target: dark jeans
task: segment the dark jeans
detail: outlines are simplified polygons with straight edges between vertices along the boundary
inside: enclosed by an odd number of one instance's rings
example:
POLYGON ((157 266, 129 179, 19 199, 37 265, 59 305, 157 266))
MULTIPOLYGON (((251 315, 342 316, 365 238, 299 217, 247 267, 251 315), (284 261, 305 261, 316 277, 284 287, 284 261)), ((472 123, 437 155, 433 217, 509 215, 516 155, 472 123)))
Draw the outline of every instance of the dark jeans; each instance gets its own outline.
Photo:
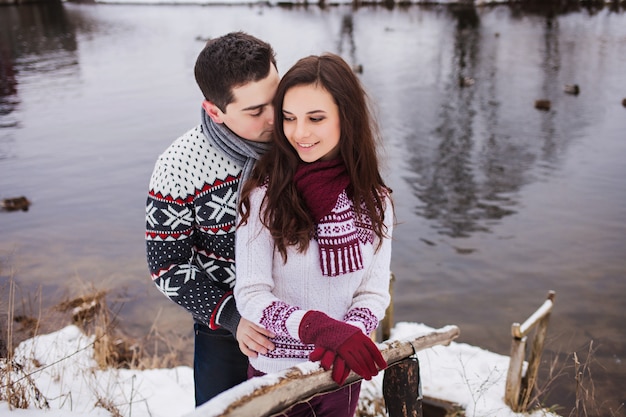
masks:
POLYGON ((195 322, 194 327, 195 338, 194 347, 194 379, 196 407, 206 402, 217 395, 242 382, 247 381, 248 358, 240 351, 238 343, 231 333, 223 329, 212 330, 195 322))
MULTIPOLYGON (((298 403, 285 412, 279 415, 281 417, 353 417, 357 408, 360 392, 361 382, 359 381, 329 393, 318 395, 305 402, 298 403)), ((248 378, 265 375, 265 374, 249 366, 248 371, 248 378)))

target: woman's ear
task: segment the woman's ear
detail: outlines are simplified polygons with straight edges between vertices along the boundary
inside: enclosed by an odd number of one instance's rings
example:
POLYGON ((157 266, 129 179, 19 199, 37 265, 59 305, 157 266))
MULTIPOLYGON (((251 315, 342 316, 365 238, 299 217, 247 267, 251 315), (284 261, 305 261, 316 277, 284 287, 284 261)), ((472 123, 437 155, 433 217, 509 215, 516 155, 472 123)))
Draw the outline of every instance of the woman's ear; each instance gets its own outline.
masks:
POLYGON ((223 114, 221 110, 213 103, 207 100, 202 101, 202 106, 205 111, 212 120, 216 123, 223 123, 222 114, 223 114))

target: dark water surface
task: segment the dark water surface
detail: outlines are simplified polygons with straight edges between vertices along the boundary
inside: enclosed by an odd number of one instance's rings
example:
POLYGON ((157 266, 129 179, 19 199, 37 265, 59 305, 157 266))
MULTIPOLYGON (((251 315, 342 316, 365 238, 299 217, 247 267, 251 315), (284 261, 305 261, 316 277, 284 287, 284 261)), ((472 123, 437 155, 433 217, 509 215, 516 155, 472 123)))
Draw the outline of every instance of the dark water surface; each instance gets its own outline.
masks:
POLYGON ((122 292, 128 297, 120 314, 129 332, 142 336, 155 321, 163 333, 174 331, 191 334, 191 318, 169 302, 151 285, 144 256, 144 202, 154 161, 172 140, 199 122, 200 100, 191 69, 204 39, 241 28, 274 44, 282 74, 301 56, 331 50, 364 69, 360 76, 376 103, 385 140, 386 177, 394 190, 399 225, 394 232, 395 320, 422 322, 434 327, 457 323, 462 330, 460 340, 508 355, 511 323, 522 321, 543 302, 549 290, 556 290, 556 302, 550 325, 544 365, 557 356, 564 371, 545 402, 562 404, 561 414, 568 415, 575 402, 573 351, 590 362, 597 403, 588 405, 589 415, 625 415, 626 295, 626 109, 621 103, 626 96, 626 14, 623 8, 540 9, 520 6, 469 7, 417 6, 398 8, 301 7, 81 5, 69 4, 0 7, 0 199, 25 195, 34 203, 28 212, 0 212, 0 308, 5 312, 7 282, 15 279, 23 295, 42 287, 44 306, 56 304, 65 293, 79 293, 91 284, 122 292), (534 109, 536 99, 551 99, 550 111, 534 109), (564 84, 579 84, 580 95, 565 94, 564 84), (475 83, 463 88, 458 81, 469 76, 475 83))

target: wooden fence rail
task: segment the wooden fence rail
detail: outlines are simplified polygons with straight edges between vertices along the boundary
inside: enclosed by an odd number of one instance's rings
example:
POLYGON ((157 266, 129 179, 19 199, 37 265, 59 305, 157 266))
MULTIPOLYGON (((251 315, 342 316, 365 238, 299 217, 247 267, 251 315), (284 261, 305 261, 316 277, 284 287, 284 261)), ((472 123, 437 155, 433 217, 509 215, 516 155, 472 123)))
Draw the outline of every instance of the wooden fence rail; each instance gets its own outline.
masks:
MULTIPOLYGON (((317 363, 307 362, 300 366, 294 367, 280 373, 267 375, 249 380, 221 394, 196 409, 185 417, 268 417, 286 410, 295 404, 321 393, 330 392, 338 388, 337 384, 331 379, 331 371, 324 371, 317 363)), ((402 361, 413 356, 419 351, 438 345, 447 345, 460 335, 460 331, 457 326, 449 325, 426 334, 412 336, 401 340, 381 343, 381 352, 388 364, 389 368, 402 361)), ((348 377, 347 384, 360 380, 360 376, 352 372, 348 377)))
POLYGON ((514 412, 522 412, 527 410, 536 380, 550 315, 554 304, 555 292, 549 291, 547 299, 523 324, 513 323, 511 331, 512 331, 511 357, 507 375, 505 393, 505 402, 514 412), (522 374, 528 335, 537 326, 533 340, 531 352, 528 362, 528 366, 524 378, 522 374))

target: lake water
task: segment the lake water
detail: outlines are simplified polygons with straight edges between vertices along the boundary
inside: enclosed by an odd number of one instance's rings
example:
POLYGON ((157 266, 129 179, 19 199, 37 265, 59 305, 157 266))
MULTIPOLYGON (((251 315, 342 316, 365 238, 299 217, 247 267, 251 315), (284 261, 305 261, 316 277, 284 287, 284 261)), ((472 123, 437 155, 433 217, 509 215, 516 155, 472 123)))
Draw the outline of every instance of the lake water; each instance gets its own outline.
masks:
POLYGON ((376 104, 384 138, 385 176, 393 189, 399 223, 394 233, 395 320, 422 322, 434 327, 455 323, 462 331, 458 340, 508 355, 511 323, 523 321, 543 302, 549 290, 557 291, 541 373, 556 356, 563 371, 544 402, 562 405, 561 414, 568 415, 576 400, 572 353, 589 362, 596 404, 587 403, 589 415, 625 415, 626 223, 626 85, 626 13, 623 7, 459 6, 360 7, 177 6, 171 5, 94 5, 65 3, 54 5, 0 6, 0 199, 25 195, 33 202, 29 212, 0 212, 0 308, 5 312, 8 281, 18 283, 19 314, 38 309, 37 287, 42 289, 42 306, 54 305, 68 294, 79 294, 91 285, 121 294, 120 316, 128 332, 141 337, 155 323, 163 334, 191 334, 191 319, 162 296, 149 280, 144 251, 144 202, 154 161, 171 141, 198 123, 201 98, 191 70, 204 39, 241 28, 274 44, 281 74, 303 55, 332 51, 364 69, 360 77, 376 104), (550 111, 535 109, 536 99, 551 99, 550 111), (565 84, 580 85, 579 95, 566 94, 565 84), (471 77, 473 86, 458 81, 471 77))

